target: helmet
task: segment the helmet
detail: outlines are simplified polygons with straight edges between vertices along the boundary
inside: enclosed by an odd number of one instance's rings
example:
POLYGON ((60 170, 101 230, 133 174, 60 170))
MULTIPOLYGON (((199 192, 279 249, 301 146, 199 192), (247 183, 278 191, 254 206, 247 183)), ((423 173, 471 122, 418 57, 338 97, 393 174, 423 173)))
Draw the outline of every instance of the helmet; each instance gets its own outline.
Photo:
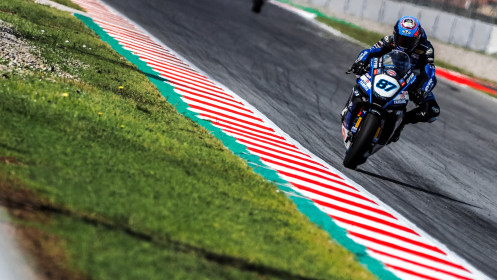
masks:
POLYGON ((407 52, 412 51, 418 44, 422 36, 423 32, 419 22, 416 18, 408 16, 404 16, 394 25, 394 44, 396 48, 402 51, 407 52))

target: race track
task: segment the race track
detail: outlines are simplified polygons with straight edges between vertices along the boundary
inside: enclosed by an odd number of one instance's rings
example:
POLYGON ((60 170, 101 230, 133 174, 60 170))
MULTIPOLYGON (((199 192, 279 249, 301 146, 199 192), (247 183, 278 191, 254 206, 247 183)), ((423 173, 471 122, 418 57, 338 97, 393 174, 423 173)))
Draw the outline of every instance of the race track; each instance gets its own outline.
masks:
POLYGON ((110 5, 143 27, 149 32, 212 77, 242 97, 264 114, 283 130, 313 153, 341 171, 469 262, 492 278, 497 278, 497 182, 497 123, 493 113, 497 111, 497 100, 439 79, 435 92, 442 111, 440 120, 432 124, 417 124, 406 127, 400 141, 382 150, 356 171, 346 169, 341 166, 344 152, 339 119, 339 114, 354 83, 354 77, 343 74, 362 48, 341 38, 335 37, 302 18, 271 4, 265 5, 261 14, 253 14, 250 10, 251 0, 213 0, 207 1, 185 0, 106 0, 110 5))

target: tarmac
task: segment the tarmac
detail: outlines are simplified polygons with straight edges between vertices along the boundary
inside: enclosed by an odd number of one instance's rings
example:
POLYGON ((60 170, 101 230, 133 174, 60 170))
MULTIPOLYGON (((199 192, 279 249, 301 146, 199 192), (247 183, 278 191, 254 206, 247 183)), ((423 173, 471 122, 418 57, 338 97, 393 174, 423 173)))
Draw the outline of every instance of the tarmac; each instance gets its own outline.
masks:
POLYGON ((437 101, 442 109, 440 118, 436 123, 411 125, 405 128, 399 141, 374 155, 356 172, 341 167, 344 152, 339 114, 350 94, 355 78, 344 73, 363 47, 327 32, 309 21, 268 3, 258 15, 250 11, 251 3, 245 0, 214 0, 210 1, 180 0, 171 1, 149 0, 105 0, 108 4, 131 19, 213 79, 218 81, 252 105, 308 150, 352 179, 413 223, 490 277, 497 279, 497 235, 497 191, 495 187, 495 177, 497 150, 497 123, 493 120, 497 99, 440 78, 436 90, 437 101))

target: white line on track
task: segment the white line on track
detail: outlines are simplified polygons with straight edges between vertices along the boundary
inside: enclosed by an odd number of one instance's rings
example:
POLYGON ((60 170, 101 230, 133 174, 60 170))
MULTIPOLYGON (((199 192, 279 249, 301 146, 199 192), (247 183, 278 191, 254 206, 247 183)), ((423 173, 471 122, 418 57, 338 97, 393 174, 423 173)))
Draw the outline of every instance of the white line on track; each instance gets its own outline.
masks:
MULTIPOLYGON (((295 190, 309 198, 313 198, 316 206, 331 217, 335 217, 342 226, 349 229, 348 236, 357 242, 379 252, 373 255, 380 260, 389 260, 384 262, 392 272, 403 279, 412 279, 418 277, 429 280, 429 275, 436 275, 438 269, 448 269, 458 275, 467 274, 473 279, 488 279, 487 277, 451 251, 445 246, 427 234, 377 198, 324 161, 314 155, 285 133, 256 109, 220 83, 212 79, 200 79, 198 75, 209 77, 175 52, 171 50, 150 34, 107 5, 95 0, 73 0, 98 18, 96 22, 108 30, 127 49, 134 53, 155 61, 163 60, 164 63, 174 62, 177 67, 181 66, 181 71, 158 71, 175 87, 194 90, 206 95, 205 97, 225 96, 237 103, 236 107, 220 102, 212 102, 212 99, 200 99, 185 95, 182 99, 191 106, 189 110, 199 113, 202 118, 209 118, 217 127, 225 128, 230 126, 240 133, 244 130, 252 135, 262 134, 266 138, 281 141, 285 141, 299 152, 289 151, 277 146, 271 148, 246 138, 239 138, 238 142, 243 142, 251 153, 259 155, 262 161, 267 160, 269 166, 273 166, 283 178, 293 185, 295 190), (396 257, 414 261, 426 266, 422 273, 398 266, 404 261, 385 254, 396 251, 396 257), (285 167, 297 166, 298 172, 289 172, 277 165, 285 167), (124 34, 131 34, 136 40, 123 39, 124 34), (319 176, 327 177, 333 174, 325 184, 319 176), (305 173, 319 175, 314 178, 305 173), (253 115, 240 108, 247 108, 253 115), (318 193, 325 188, 327 193, 318 193), (376 231, 368 227, 377 227, 376 231), (419 245, 420 240, 426 245, 419 245), (432 249, 433 244, 438 249, 432 249), (385 216, 384 211, 390 213, 385 216), (304 157, 301 153, 308 154, 304 157), (190 76, 190 72, 196 73, 190 76), (339 181, 334 177, 340 177, 339 181)), ((416 263, 407 263, 411 268, 420 267, 416 263)))

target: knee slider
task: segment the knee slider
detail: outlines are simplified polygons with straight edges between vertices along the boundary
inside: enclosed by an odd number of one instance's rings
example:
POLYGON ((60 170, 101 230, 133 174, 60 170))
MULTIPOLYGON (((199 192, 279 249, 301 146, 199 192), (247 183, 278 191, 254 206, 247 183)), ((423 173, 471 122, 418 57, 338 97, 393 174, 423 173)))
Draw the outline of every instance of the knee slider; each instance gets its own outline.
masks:
POLYGON ((438 117, 440 114, 440 108, 437 104, 433 104, 430 108, 429 113, 430 111, 431 116, 434 117, 438 118, 438 117))

